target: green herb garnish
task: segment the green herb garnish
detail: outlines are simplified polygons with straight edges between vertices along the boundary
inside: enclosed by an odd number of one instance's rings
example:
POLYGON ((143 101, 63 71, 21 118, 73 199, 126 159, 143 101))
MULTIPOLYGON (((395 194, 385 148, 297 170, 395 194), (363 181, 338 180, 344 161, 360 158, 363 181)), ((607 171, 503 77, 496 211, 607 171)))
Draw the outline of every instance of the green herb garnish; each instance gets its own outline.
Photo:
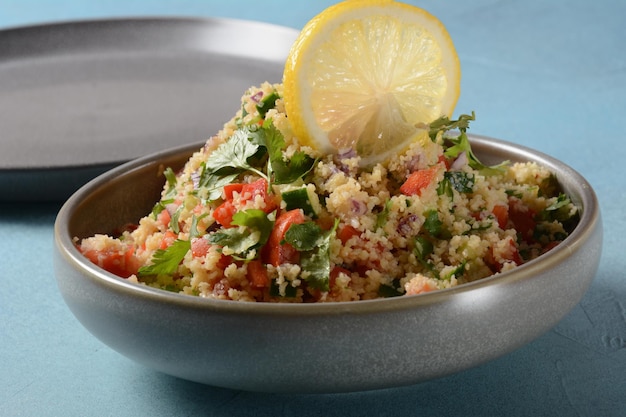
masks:
POLYGON ((333 228, 328 231, 323 231, 318 225, 313 222, 307 222, 300 224, 294 224, 290 226, 285 235, 284 241, 300 251, 300 264, 304 273, 303 278, 311 287, 323 291, 329 291, 330 269, 330 247, 331 239, 334 235, 338 224, 338 220, 336 220, 333 228))
POLYGON ((274 223, 263 210, 253 209, 238 212, 233 215, 232 224, 239 227, 227 228, 208 235, 208 239, 210 243, 224 247, 228 247, 234 254, 245 260, 249 252, 254 249, 258 249, 266 243, 271 233, 274 223))
POLYGON ((139 269, 138 274, 140 276, 161 275, 173 275, 186 254, 191 248, 190 241, 177 239, 168 248, 156 250, 153 256, 151 265, 144 266, 139 269))

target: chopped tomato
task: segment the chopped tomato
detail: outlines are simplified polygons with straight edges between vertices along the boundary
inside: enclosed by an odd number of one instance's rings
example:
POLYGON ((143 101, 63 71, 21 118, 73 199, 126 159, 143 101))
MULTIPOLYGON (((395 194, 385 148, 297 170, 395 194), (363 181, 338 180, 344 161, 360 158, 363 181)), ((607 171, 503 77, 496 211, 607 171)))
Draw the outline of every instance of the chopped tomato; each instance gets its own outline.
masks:
POLYGON ((241 194, 244 184, 240 183, 231 183, 233 184, 228 184, 224 186, 223 191, 224 189, 224 199, 227 200, 232 200, 234 192, 241 194))
POLYGON ((428 168, 416 171, 410 174, 406 181, 402 184, 400 188, 400 192, 405 195, 421 195, 423 189, 432 183, 436 177, 437 173, 439 169, 439 163, 428 168))
POLYGON ((346 243, 351 237, 356 236, 360 236, 361 232, 359 231, 355 228, 349 225, 342 225, 337 231, 337 239, 338 237, 345 246, 346 243))
POLYGON ((244 201, 252 200, 256 198, 256 196, 261 196, 265 203, 265 207, 263 211, 267 213, 271 212, 277 207, 277 203, 274 195, 268 194, 268 183, 263 177, 251 183, 243 184, 241 192, 244 201))
POLYGON ((261 261, 257 259, 248 262, 247 268, 247 276, 250 281, 252 286, 258 288, 264 288, 269 286, 269 279, 268 275, 267 270, 261 261))
POLYGON ((157 222, 161 224, 166 227, 168 227, 170 223, 171 219, 171 216, 168 210, 164 209, 157 214, 157 222))
POLYGON ((560 244, 560 241, 552 241, 543 247, 541 252, 542 254, 547 252, 551 250, 560 244))
POLYGON ((118 250, 106 250, 102 251, 96 250, 90 250, 83 252, 83 255, 96 265, 115 275, 126 278, 136 273, 139 267, 139 263, 134 254, 134 248, 130 247, 125 253, 118 250))
POLYGON ((233 216, 237 211, 237 209, 231 200, 226 200, 214 210, 212 215, 216 222, 223 226, 227 228, 232 227, 232 220, 233 216))
POLYGON ((336 280, 338 276, 342 273, 343 273, 349 277, 351 276, 351 271, 345 268, 338 266, 336 266, 331 269, 329 280, 329 287, 332 289, 335 285, 336 280))
POLYGON ((167 249, 177 238, 177 234, 170 230, 166 231, 162 240, 160 243, 159 248, 163 250, 167 249))
POLYGON ((299 253, 293 246, 287 243, 281 243, 291 224, 299 224, 304 223, 306 219, 301 209, 294 209, 280 214, 276 220, 275 224, 267 243, 264 248, 264 259, 269 263, 276 266, 286 263, 297 263, 299 260, 299 253))
POLYGON ((513 261, 516 265, 520 265, 524 262, 519 253, 519 249, 513 239, 509 238, 508 241, 508 246, 505 251, 499 251, 498 255, 503 260, 496 260, 494 253, 494 248, 490 247, 486 257, 486 262, 491 268, 495 272, 500 272, 502 268, 503 263, 507 261, 513 261))
POLYGON ((443 163, 445 166, 446 170, 448 170, 449 169, 451 165, 451 161, 442 154, 442 155, 439 156, 438 161, 439 163, 443 163))
POLYGON ((227 255, 221 254, 220 258, 217 263, 216 266, 221 270, 222 270, 226 269, 229 265, 233 263, 233 259, 231 256, 227 255))
POLYGON ((526 206, 518 198, 511 198, 509 201, 509 218, 522 238, 527 242, 533 241, 533 233, 536 227, 535 212, 526 206))
POLYGON ((207 239, 203 238, 193 238, 191 241, 191 246, 192 256, 200 258, 205 257, 208 252, 210 245, 207 239))
POLYGON ((495 205, 492 211, 493 215, 496 217, 499 227, 504 230, 506 227, 508 223, 509 217, 508 210, 508 206, 500 205, 495 205))
POLYGON ((275 196, 268 192, 268 184, 266 180, 262 178, 251 183, 236 183, 225 185, 223 189, 224 198, 224 202, 213 211, 213 216, 217 223, 227 228, 232 227, 232 217, 238 210, 233 198, 236 191, 240 196, 238 200, 241 204, 254 199, 260 195, 265 203, 264 212, 269 213, 276 209, 278 204, 275 196))

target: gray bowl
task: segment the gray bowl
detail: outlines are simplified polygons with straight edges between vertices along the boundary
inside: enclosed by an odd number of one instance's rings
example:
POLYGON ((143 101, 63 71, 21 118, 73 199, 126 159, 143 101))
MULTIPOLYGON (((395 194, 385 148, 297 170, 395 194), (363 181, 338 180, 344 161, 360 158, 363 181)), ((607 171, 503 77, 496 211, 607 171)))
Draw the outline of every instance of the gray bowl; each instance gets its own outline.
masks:
POLYGON ((474 151, 486 164, 502 161, 535 161, 555 172, 562 187, 582 210, 580 223, 565 241, 547 254, 512 271, 450 289, 413 296, 365 301, 299 305, 287 304, 248 303, 207 299, 171 293, 131 283, 100 269, 81 255, 71 240, 109 231, 146 215, 158 199, 163 178, 158 173, 162 166, 180 167, 201 144, 177 148, 129 162, 94 179, 75 193, 60 210, 55 225, 55 270, 60 290, 71 311, 92 334, 115 350, 141 364, 167 374, 202 383, 243 390, 275 392, 340 392, 376 389, 411 384, 465 370, 504 355, 535 339, 553 326, 579 302, 596 273, 601 253, 602 233, 600 212, 594 191, 581 175, 557 160, 530 149, 485 137, 471 136, 474 151))

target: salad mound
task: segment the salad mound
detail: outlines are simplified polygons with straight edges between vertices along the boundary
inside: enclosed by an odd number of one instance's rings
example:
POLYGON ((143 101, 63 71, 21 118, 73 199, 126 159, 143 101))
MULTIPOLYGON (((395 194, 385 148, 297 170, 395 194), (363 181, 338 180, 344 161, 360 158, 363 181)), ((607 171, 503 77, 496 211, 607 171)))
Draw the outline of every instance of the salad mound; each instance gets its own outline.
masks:
POLYGON ((283 85, 266 83, 249 89, 242 97, 241 108, 220 132, 194 153, 180 172, 164 169, 165 182, 160 201, 135 225, 117 235, 98 235, 75 241, 80 251, 97 265, 128 280, 166 290, 203 297, 243 301, 282 302, 348 301, 418 294, 463 284, 515 268, 545 253, 565 239, 578 220, 577 208, 561 190, 550 171, 534 163, 507 163, 487 167, 474 155, 466 132, 475 115, 463 115, 453 120, 445 116, 421 127, 411 145, 396 157, 373 165, 363 164, 359 155, 349 148, 328 155, 298 142, 284 108, 283 85))

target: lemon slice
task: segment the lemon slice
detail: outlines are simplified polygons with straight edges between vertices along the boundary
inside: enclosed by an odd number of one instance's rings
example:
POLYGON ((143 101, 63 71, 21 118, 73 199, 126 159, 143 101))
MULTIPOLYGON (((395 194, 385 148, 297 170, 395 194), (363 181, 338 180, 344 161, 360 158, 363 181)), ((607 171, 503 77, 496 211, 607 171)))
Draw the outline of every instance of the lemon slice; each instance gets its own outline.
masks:
POLYGON ((442 116, 451 116, 460 93, 460 64, 452 40, 441 22, 426 11, 410 5, 390 0, 347 0, 328 8, 308 22, 292 47, 286 62, 283 79, 285 109, 295 134, 302 143, 326 153, 355 149, 364 165, 384 161, 406 148, 417 135, 419 128, 442 116))

